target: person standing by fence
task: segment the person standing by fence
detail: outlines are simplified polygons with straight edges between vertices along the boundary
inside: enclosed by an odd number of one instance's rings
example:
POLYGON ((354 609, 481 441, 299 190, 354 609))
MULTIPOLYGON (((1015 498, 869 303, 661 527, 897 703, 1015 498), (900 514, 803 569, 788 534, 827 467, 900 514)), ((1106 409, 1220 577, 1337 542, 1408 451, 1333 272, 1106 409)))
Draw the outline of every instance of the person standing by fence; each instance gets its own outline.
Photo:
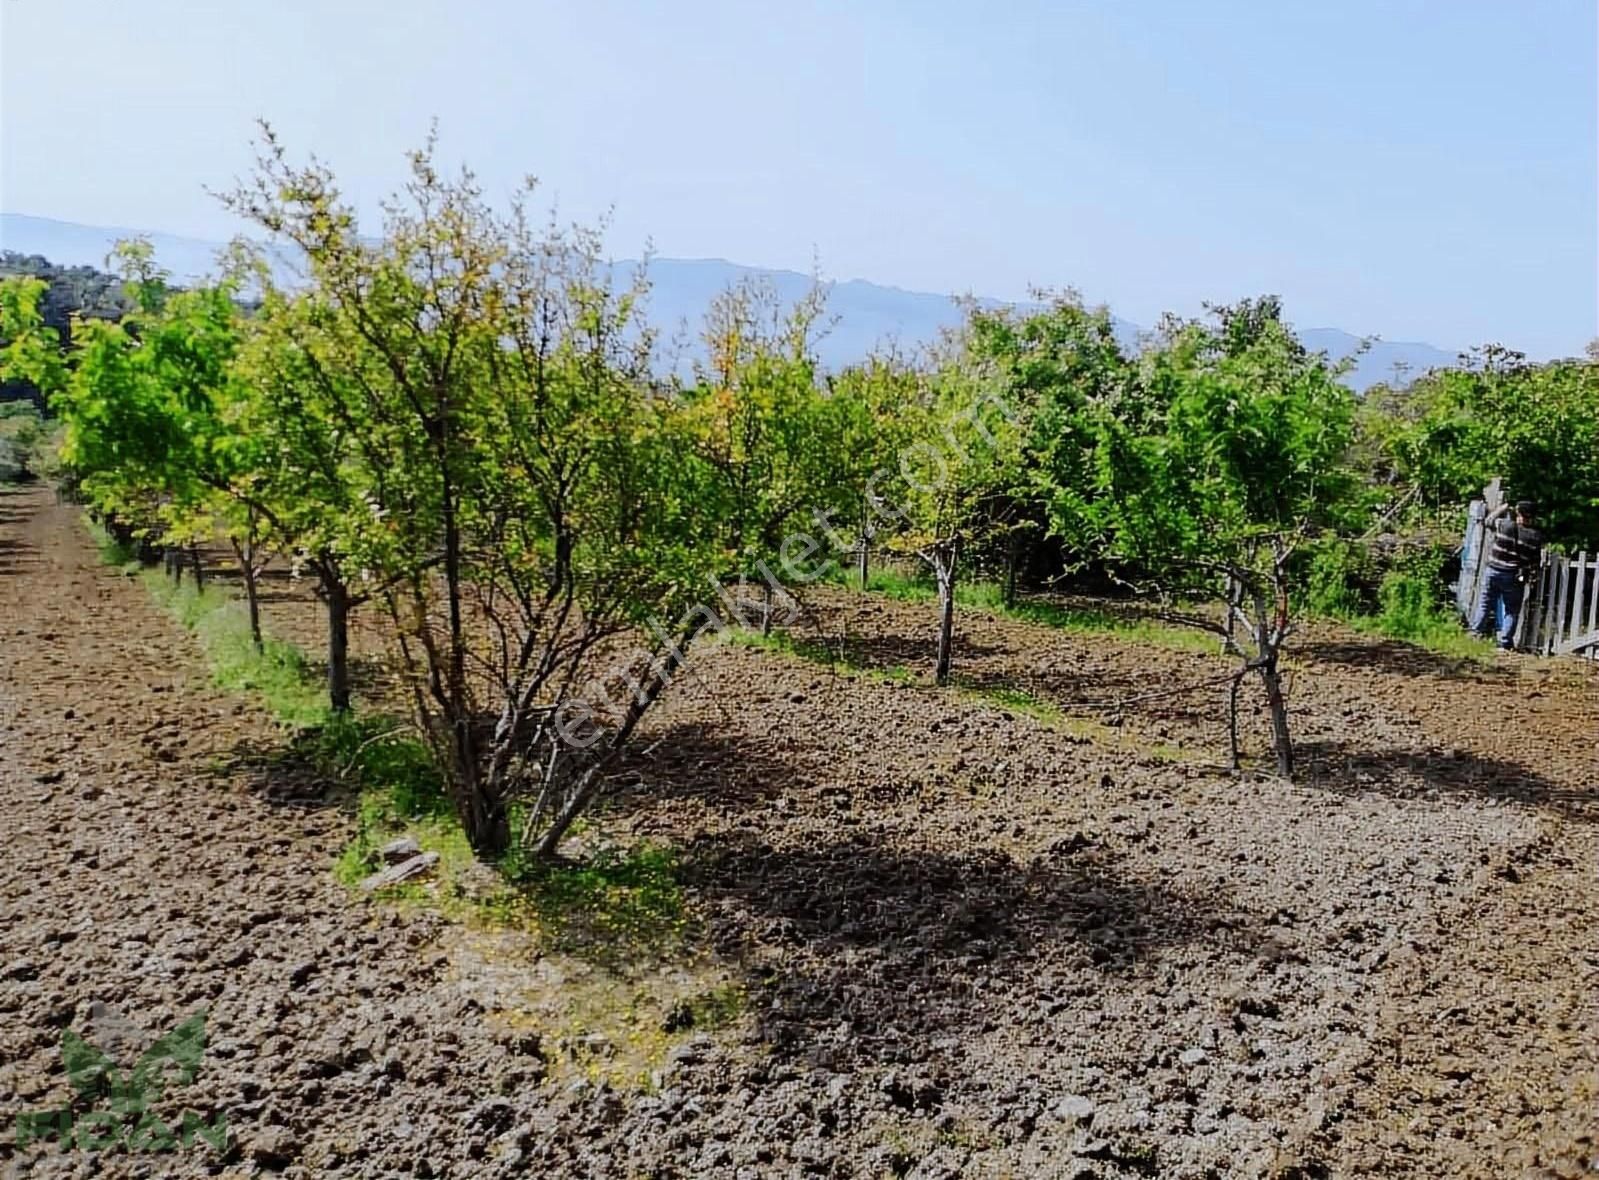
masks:
POLYGON ((1525 583, 1531 580, 1540 565, 1544 538, 1534 524, 1535 504, 1524 500, 1514 505, 1514 519, 1509 518, 1510 504, 1503 505, 1483 522, 1492 528, 1490 548, 1486 556, 1487 570, 1474 621, 1474 631, 1483 638, 1497 632, 1498 647, 1508 650, 1513 645, 1517 619, 1523 602, 1525 583))

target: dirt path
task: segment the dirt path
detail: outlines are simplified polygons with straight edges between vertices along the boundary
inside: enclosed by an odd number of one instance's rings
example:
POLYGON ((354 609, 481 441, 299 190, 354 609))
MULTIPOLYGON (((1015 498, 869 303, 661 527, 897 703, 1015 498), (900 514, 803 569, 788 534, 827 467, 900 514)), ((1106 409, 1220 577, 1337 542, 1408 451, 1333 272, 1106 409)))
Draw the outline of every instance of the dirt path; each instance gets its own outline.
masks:
POLYGON ((340 813, 314 804, 269 801, 294 791, 234 765, 241 751, 282 740, 255 710, 210 688, 191 639, 153 607, 143 586, 101 565, 70 508, 55 506, 48 490, 0 495, 0 804, 7 821, 0 879, 0 1158, 14 1154, 18 1112, 60 1108, 72 1098, 61 1060, 62 1031, 69 1027, 120 1050, 123 1068, 191 1012, 207 1010, 205 1057, 194 1083, 174 1090, 166 1107, 176 1128, 186 1106, 211 1123, 221 1113, 233 1135, 225 1166, 200 1144, 170 1155, 49 1150, 12 1159, 19 1176, 248 1175, 270 1166, 305 1176, 444 1175, 497 1136, 500 1114, 473 1119, 501 1083, 520 1090, 527 1064, 477 1021, 463 1020, 429 921, 354 907, 327 871, 347 832, 340 813))
MULTIPOLYGON (((732 646, 709 649, 651 725, 654 747, 605 825, 677 848, 708 956, 748 993, 743 1016, 716 1036, 682 1035, 647 1085, 575 1082, 544 1039, 509 1020, 563 980, 551 961, 503 962, 438 919, 355 903, 327 872, 350 821, 311 783, 239 756, 282 742, 264 716, 209 686, 192 641, 154 608, 141 585, 101 566, 70 510, 38 491, 0 494, 0 797, 8 837, 0 863, 0 1154, 25 1175, 728 1177, 1529 1176, 1592 1175, 1599 1030, 1593 686, 1584 678, 1520 664, 1467 673, 1403 651, 1332 635, 1304 657, 1295 703, 1313 773, 1299 786, 1212 774, 1215 727, 1199 705, 1129 716, 1125 734, 1034 719, 999 706, 732 646), (15 1112, 60 1107, 73 1097, 60 1057, 63 1028, 84 1032, 126 1064, 197 1008, 207 1010, 207 1053, 192 1084, 173 1087, 160 1111, 228 1122, 227 1152, 16 1151, 15 1112), (1518 701, 1523 727, 1505 734, 1506 699, 1518 701)), ((1071 713, 1074 692, 1190 675, 1210 657, 1083 640, 980 618, 963 630, 973 676, 1022 683, 1071 713)), ((915 662, 926 611, 861 603, 888 663, 915 662)), ((310 640, 320 633, 314 606, 275 599, 267 625, 310 640)))

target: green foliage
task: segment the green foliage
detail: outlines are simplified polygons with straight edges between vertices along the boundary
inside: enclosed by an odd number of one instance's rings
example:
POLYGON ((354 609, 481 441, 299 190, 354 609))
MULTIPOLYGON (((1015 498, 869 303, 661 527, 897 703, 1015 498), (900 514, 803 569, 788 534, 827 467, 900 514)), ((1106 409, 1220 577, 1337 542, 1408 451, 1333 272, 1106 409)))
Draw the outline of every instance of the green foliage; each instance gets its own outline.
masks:
POLYGON ((1071 499, 1087 497, 1096 442, 1090 423, 1095 408, 1125 393, 1133 372, 1118 342, 1108 308, 1087 309, 1074 291, 1049 294, 1044 308, 1024 315, 1005 309, 971 309, 968 326, 968 351, 990 372, 1023 429, 1025 439, 1011 488, 990 509, 1004 522, 1006 532, 1018 530, 1025 535, 1039 535, 1047 524, 1050 506, 1069 488, 1071 499))
POLYGON ((1379 589, 1380 606, 1379 625, 1383 632, 1397 638, 1414 638, 1427 632, 1438 616, 1435 590, 1425 578, 1395 570, 1384 577, 1379 589))
MULTIPOLYGON (((960 607, 1067 631, 1085 634, 1115 635, 1125 639, 1185 651, 1209 651, 1215 648, 1215 641, 1188 628, 1163 622, 1132 607, 1126 610, 1060 601, 1039 597, 1023 597, 1007 602, 1004 587, 992 581, 965 582, 956 587, 955 600, 960 607)), ((907 602, 933 602, 938 598, 937 587, 927 573, 908 574, 889 566, 872 571, 867 590, 895 600, 907 602)))
POLYGON ((575 863, 530 859, 516 876, 515 907, 528 906, 539 916, 542 929, 558 946, 586 945, 597 950, 616 945, 638 947, 641 943, 674 939, 681 934, 687 916, 676 856, 671 850, 645 843, 627 849, 601 848, 583 861, 575 863))
MULTIPOLYGON (((964 329, 914 364, 889 354, 837 374, 822 374, 813 345, 824 315, 820 290, 786 308, 770 289, 744 286, 717 299, 704 327, 708 354, 688 389, 655 377, 643 282, 617 289, 598 232, 534 218, 527 191, 494 208, 469 173, 443 177, 426 144, 380 226, 362 226, 326 167, 293 165, 267 130, 258 173, 227 198, 233 209, 305 258, 306 284, 278 291, 261 261, 234 254, 225 281, 186 292, 170 289, 143 243, 124 246, 120 322, 80 316, 68 355, 45 307, 49 287, 28 279, 0 283, 0 368, 47 391, 64 421, 63 462, 113 527, 168 544, 227 538, 251 587, 263 548, 314 572, 336 638, 347 610, 368 601, 385 613, 418 708, 415 723, 467 841, 484 858, 555 857, 564 836, 605 795, 612 767, 712 616, 719 580, 745 574, 808 580, 843 550, 881 545, 927 563, 929 579, 879 571, 872 584, 895 597, 939 600, 938 682, 949 681, 956 606, 1054 626, 1198 648, 1213 642, 1138 616, 1016 596, 1016 573, 1027 557, 1092 565, 1177 602, 1225 598, 1229 633, 1243 620, 1273 708, 1282 766, 1288 761, 1276 656, 1299 607, 1351 618, 1381 607, 1384 628, 1413 633, 1438 621, 1411 583, 1392 581, 1374 602, 1375 570, 1346 538, 1420 500, 1440 507, 1502 473, 1517 494, 1549 502, 1553 540, 1581 541, 1599 505, 1599 409, 1593 364, 1528 365, 1501 350, 1358 406, 1336 367, 1300 346, 1271 296, 1213 309, 1208 323, 1169 320, 1136 356, 1120 349, 1109 314, 1066 292, 1026 311, 969 308, 964 329)), ((202 629, 228 682, 261 688, 297 718, 314 710, 291 699, 306 670, 271 643, 235 651, 235 615, 174 601, 202 629)), ((0 425, 0 452, 46 452, 36 416, 12 413, 0 425)), ((337 684, 344 643, 329 641, 334 708, 349 704, 337 684)), ((416 787, 395 804, 401 816, 437 796, 416 787)), ((416 779, 419 761, 378 771, 386 779, 416 779)))
POLYGON ((443 778, 430 752, 406 720, 379 714, 353 715, 334 714, 316 730, 310 749, 317 762, 337 773, 337 777, 367 791, 380 791, 388 823, 448 814, 449 808, 443 778))
POLYGON ((27 482, 49 472, 54 442, 52 432, 31 402, 0 403, 0 482, 27 482))
POLYGON ((143 572, 143 567, 138 561, 134 547, 118 539, 86 514, 83 519, 86 528, 95 544, 100 559, 104 564, 116 567, 126 576, 133 576, 143 572))
POLYGON ((1377 616, 1353 620, 1357 628, 1420 646, 1443 655, 1479 662, 1491 661, 1494 653, 1494 645, 1465 631, 1453 609, 1441 601, 1436 576, 1396 569, 1385 575, 1379 589, 1381 609, 1377 616))
MULTIPOLYGON (((786 563, 807 577, 810 571, 781 551, 789 535, 810 532, 814 514, 852 510, 858 491, 853 485, 847 440, 871 408, 846 397, 823 397, 812 339, 824 305, 821 287, 786 310, 770 285, 747 283, 724 292, 710 307, 704 337, 710 361, 698 368, 695 385, 681 394, 675 422, 702 466, 703 507, 715 523, 719 570, 728 575, 755 575, 763 563, 771 571, 786 563)), ((861 383, 851 380, 845 387, 853 392, 861 383)))
POLYGON ((1326 537, 1315 546, 1304 576, 1304 605, 1311 613, 1327 617, 1348 619, 1368 614, 1377 607, 1375 588, 1378 581, 1376 566, 1368 548, 1358 543, 1337 537, 1326 537))
POLYGON ((1167 339, 1141 356, 1137 381, 1094 413, 1094 473, 1087 488, 1060 487, 1054 500, 1056 529, 1101 548, 1110 556, 1158 572, 1165 587, 1213 595, 1221 569, 1266 574, 1275 548, 1291 547, 1295 540, 1344 523, 1354 480, 1344 464, 1352 437, 1354 398, 1322 358, 1307 355, 1280 321, 1267 319, 1243 339, 1224 321, 1218 332, 1196 324, 1177 325, 1167 339))
POLYGON ((1413 385, 1391 415, 1379 424, 1383 453, 1401 478, 1417 490, 1426 505, 1464 507, 1492 478, 1502 477, 1509 499, 1533 499, 1540 504, 1540 524, 1551 541, 1592 548, 1599 540, 1599 364, 1568 360, 1530 366, 1521 355, 1493 347, 1476 352, 1465 366, 1431 374, 1413 385))
POLYGON ((32 392, 34 410, 42 410, 64 388, 67 378, 67 368, 63 350, 63 330, 47 322, 45 303, 48 288, 46 282, 26 276, 14 276, 0 280, 0 382, 20 384, 32 392))
MULTIPOLYGON (((615 290, 594 231, 534 230, 523 193, 505 215, 488 206, 470 174, 447 180, 434 167, 430 147, 413 154, 410 184, 388 207, 382 236, 363 238, 329 171, 290 164, 269 134, 258 176, 232 196, 235 210, 296 244, 307 260, 312 286, 301 298, 267 298, 263 318, 275 336, 247 369, 246 382, 280 405, 297 390, 312 400, 268 458, 286 487, 309 465, 320 523, 312 560, 336 555, 386 606, 418 694, 419 726, 437 752, 467 834, 482 855, 499 858, 511 847, 510 809, 525 794, 540 800, 525 814, 546 856, 602 790, 604 765, 620 751, 670 676, 671 656, 699 629, 689 615, 720 568, 714 507, 704 468, 684 449, 686 408, 657 394, 648 367, 652 337, 637 315, 642 289, 615 290), (625 669, 652 687, 619 701, 600 693, 622 637, 640 645, 625 669)), ((757 357, 758 386, 784 398, 804 373, 768 374, 757 357)))

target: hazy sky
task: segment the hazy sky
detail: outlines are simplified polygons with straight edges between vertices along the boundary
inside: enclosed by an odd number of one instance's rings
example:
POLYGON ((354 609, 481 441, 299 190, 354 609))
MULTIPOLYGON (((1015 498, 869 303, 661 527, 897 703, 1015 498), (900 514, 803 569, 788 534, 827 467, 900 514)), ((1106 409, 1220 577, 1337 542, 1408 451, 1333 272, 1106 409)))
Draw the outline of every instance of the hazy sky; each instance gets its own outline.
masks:
POLYGON ((1018 297, 1031 285, 1072 285, 1135 322, 1248 293, 1281 292, 1294 322, 1456 346, 1496 339, 1539 355, 1578 352, 1596 329, 1596 21, 1594 0, 1005 0, 990 4, 900 0, 806 3, 495 0, 0 0, 0 205, 5 211, 219 238, 238 228, 205 192, 249 166, 253 118, 269 117, 293 150, 320 153, 364 204, 386 193, 435 114, 446 158, 470 160, 494 192, 533 172, 570 216, 588 218, 614 205, 612 251, 630 257, 652 239, 659 253, 807 270, 818 255, 825 273, 927 290, 1018 297))

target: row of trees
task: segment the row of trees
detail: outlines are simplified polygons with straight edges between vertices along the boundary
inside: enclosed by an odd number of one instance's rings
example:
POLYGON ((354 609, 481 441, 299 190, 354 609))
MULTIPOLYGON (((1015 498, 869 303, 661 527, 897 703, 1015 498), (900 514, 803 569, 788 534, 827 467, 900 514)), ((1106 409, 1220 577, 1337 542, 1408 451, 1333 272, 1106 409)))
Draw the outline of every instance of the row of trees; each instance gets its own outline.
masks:
MULTIPOLYGON (((129 309, 120 320, 78 319, 68 350, 40 313, 41 285, 14 279, 0 296, 0 374, 33 383, 66 425, 61 459, 95 507, 179 554, 220 535, 233 547, 258 640, 257 578, 274 553, 313 579, 327 612, 329 696, 336 711, 351 707, 347 638, 351 611, 381 610, 406 670, 420 729, 432 744, 473 847, 492 858, 518 840, 532 853, 552 855, 705 630, 725 626, 725 583, 749 578, 764 588, 766 627, 775 594, 851 554, 864 581, 875 548, 917 554, 939 587, 937 680, 951 677, 956 586, 978 559, 1014 571, 1043 544, 1170 599, 1219 601, 1191 619, 1224 635, 1240 657, 1230 690, 1256 675, 1270 704, 1279 770, 1294 768, 1278 658, 1292 626, 1298 551, 1324 534, 1360 527, 1392 492, 1355 477, 1358 405, 1332 364, 1299 346, 1272 298, 1217 308, 1205 322, 1168 319, 1134 357, 1118 346, 1108 315, 1064 294, 1025 311, 970 309, 964 329, 922 357, 881 356, 837 374, 822 373, 813 347, 825 313, 820 295, 788 308, 757 286, 727 291, 706 316, 704 359, 689 383, 656 376, 643 283, 617 288, 596 232, 533 219, 527 191, 502 212, 487 204, 470 174, 443 176, 425 147, 375 237, 365 237, 325 166, 293 164, 267 130, 255 177, 227 197, 230 207, 304 261, 302 281, 282 289, 259 258, 238 247, 215 285, 174 291, 138 242, 120 249, 129 309)), ((1410 478, 1435 461, 1427 439, 1464 387, 1452 383, 1422 415, 1357 434, 1410 478)))

